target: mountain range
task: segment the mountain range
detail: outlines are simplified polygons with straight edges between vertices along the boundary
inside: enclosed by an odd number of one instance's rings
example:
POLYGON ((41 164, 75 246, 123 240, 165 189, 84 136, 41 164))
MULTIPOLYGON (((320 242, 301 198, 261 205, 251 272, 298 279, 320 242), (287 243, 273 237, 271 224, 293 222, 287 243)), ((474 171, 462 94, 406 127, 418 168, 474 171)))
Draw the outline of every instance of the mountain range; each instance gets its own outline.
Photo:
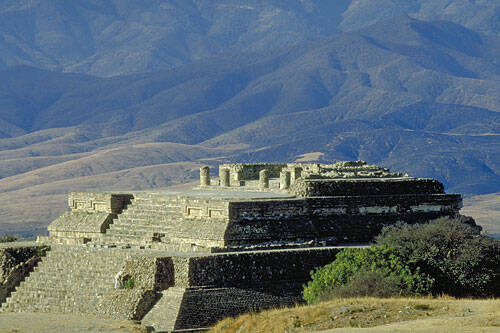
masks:
POLYGON ((70 191, 121 190, 159 188, 193 180, 200 165, 232 161, 288 161, 331 162, 339 160, 363 160, 416 176, 438 178, 449 191, 472 195, 500 192, 500 1, 361 1, 191 1, 8 1, 0 3, 0 198, 5 203, 0 209, 0 230, 30 235, 41 233, 49 221, 65 210, 65 195, 70 191))

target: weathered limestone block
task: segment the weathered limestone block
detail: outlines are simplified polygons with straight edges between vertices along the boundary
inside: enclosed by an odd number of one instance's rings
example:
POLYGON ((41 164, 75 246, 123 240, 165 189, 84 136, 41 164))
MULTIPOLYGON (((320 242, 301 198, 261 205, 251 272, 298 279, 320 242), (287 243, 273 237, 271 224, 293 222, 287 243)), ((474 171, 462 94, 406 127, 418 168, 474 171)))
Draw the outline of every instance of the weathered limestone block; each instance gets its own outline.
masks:
POLYGON ((289 189, 291 180, 291 175, 290 171, 283 170, 280 174, 280 189, 287 190, 285 189, 289 189))
POLYGON ((299 197, 334 196, 357 196, 380 195, 395 195, 406 194, 410 195, 417 194, 445 194, 443 185, 438 181, 434 179, 424 179, 405 177, 400 178, 394 178, 348 179, 322 179, 318 180, 312 179, 299 179, 294 182, 291 187, 291 192, 295 195, 299 197))
POLYGON ((49 237, 48 241, 63 244, 82 244, 97 237, 102 233, 104 233, 117 215, 98 211, 92 212, 76 210, 66 212, 51 223, 48 227, 49 233, 49 237))
POLYGON ((136 288, 131 289, 116 289, 107 293, 99 305, 98 304, 96 315, 103 317, 121 319, 138 320, 142 319, 147 312, 151 309, 158 298, 157 293, 152 290, 136 288))
POLYGON ((143 325, 153 326, 155 330, 164 331, 196 329, 209 327, 222 318, 229 316, 233 316, 246 312, 294 304, 303 302, 301 296, 302 284, 309 280, 311 270, 331 262, 340 250, 339 248, 325 248, 288 251, 266 251, 224 254, 207 256, 187 257, 173 257, 175 276, 174 286, 162 291, 160 299, 142 321, 143 325))
POLYGON ((204 166, 200 168, 200 185, 203 186, 209 186, 210 184, 210 170, 209 166, 204 166))
POLYGON ((68 202, 71 210, 66 212, 50 224, 48 228, 50 236, 47 238, 41 237, 39 241, 46 241, 61 244, 83 244, 93 239, 99 238, 101 234, 105 232, 113 221, 130 202, 133 196, 129 194, 98 193, 72 192, 69 196, 68 202))
POLYGON ((223 169, 220 169, 220 178, 221 186, 228 187, 230 186, 230 170, 225 168, 221 168, 223 169))
POLYGON ((287 164, 279 163, 235 163, 231 164, 223 164, 219 165, 219 170, 224 169, 230 169, 231 179, 240 181, 249 180, 259 180, 259 172, 264 169, 268 169, 270 178, 278 178, 281 170, 287 166, 287 164))
POLYGON ((259 188, 260 190, 264 190, 269 188, 269 171, 266 169, 262 169, 264 170, 259 171, 259 188))
POLYGON ((105 295, 98 307, 98 314, 107 317, 136 320, 142 319, 147 312, 149 312, 160 296, 159 291, 166 289, 174 284, 174 265, 172 259, 167 257, 160 257, 136 255, 126 260, 121 270, 122 285, 128 279, 132 279, 134 287, 130 289, 120 288, 111 290, 105 295))
POLYGON ((0 305, 6 299, 34 268, 50 248, 46 246, 21 246, 14 244, 9 245, 5 243, 0 249, 0 305))
POLYGON ((92 213, 95 212, 103 212, 111 214, 119 214, 125 206, 129 203, 133 196, 129 194, 103 193, 72 192, 69 196, 68 203, 72 211, 83 211, 92 213))

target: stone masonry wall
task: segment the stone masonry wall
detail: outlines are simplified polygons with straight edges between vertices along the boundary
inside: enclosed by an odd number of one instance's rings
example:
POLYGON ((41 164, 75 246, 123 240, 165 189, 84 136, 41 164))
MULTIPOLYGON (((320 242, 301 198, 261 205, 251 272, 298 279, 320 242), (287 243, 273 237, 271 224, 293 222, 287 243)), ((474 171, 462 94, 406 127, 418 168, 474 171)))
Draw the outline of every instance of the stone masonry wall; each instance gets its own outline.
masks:
MULTIPOLYGON (((315 248, 311 249, 273 251, 261 251, 223 254, 189 258, 189 275, 186 280, 175 279, 176 286, 191 287, 238 287, 242 288, 261 287, 266 284, 287 282, 304 283, 310 279, 310 271, 316 267, 325 265, 332 262, 340 248, 315 248)), ((274 292, 279 293, 279 289, 274 292)))
POLYGON ((239 185, 238 181, 245 180, 259 180, 259 171, 266 169, 269 171, 269 178, 279 178, 280 171, 287 166, 287 164, 269 163, 235 163, 233 164, 223 164, 219 165, 219 176, 222 169, 229 169, 230 173, 231 185, 239 185))
POLYGON ((140 320, 149 311, 159 298, 159 291, 166 289, 173 285, 174 271, 173 263, 171 258, 165 258, 143 255, 135 255, 126 260, 121 270, 122 274, 122 283, 128 279, 132 279, 134 286, 130 289, 126 289, 120 288, 109 291, 104 297, 101 303, 98 307, 100 316, 125 319, 140 320))
POLYGON ((49 247, 41 245, 37 246, 32 245, 28 246, 20 246, 16 244, 7 244, 0 247, 0 304, 2 303, 19 284, 19 283, 25 279, 49 249, 49 247))
POLYGON ((383 227, 401 221, 409 223, 421 223, 444 216, 456 216, 461 206, 461 195, 436 194, 438 195, 408 195, 348 197, 312 198, 281 200, 271 200, 255 202, 231 202, 230 207, 230 222, 225 234, 226 246, 248 245, 267 242, 299 242, 307 240, 314 240, 316 245, 325 244, 368 242, 378 235, 383 227))
POLYGON ((66 212, 51 223, 48 227, 50 237, 40 237, 40 241, 45 241, 62 244, 83 244, 91 240, 96 238, 105 231, 117 216, 130 202, 132 195, 128 194, 94 193, 78 192, 72 192, 69 196, 68 203, 71 210, 66 212))
POLYGON ((128 194, 106 193, 71 192, 68 198, 68 204, 72 211, 84 211, 92 213, 95 212, 105 212, 111 214, 119 214, 122 210, 128 204, 132 198, 132 195, 128 194))
POLYGON ((411 178, 385 179, 365 179, 339 180, 335 179, 309 180, 300 179, 293 183, 290 192, 299 197, 328 196, 355 196, 378 195, 409 194, 445 194, 443 185, 438 181, 434 179, 419 179, 411 178))
MULTIPOLYGON (((192 243, 202 247, 223 246, 223 237, 229 218, 228 214, 229 210, 228 208, 229 204, 227 200, 205 199, 201 199, 178 196, 169 196, 142 194, 136 194, 134 200, 143 202, 140 207, 136 207, 139 211, 147 209, 153 211, 147 217, 149 226, 156 228, 158 234, 160 234, 161 242, 170 244, 173 249, 189 249, 192 243)), ((134 212, 129 217, 133 222, 135 218, 134 212)), ((131 210, 135 209, 132 204, 131 210)), ((133 224, 129 227, 133 229, 133 224)))
POLYGON ((310 277, 310 271, 333 261, 341 248, 310 248, 311 249, 275 251, 244 252, 192 257, 171 257, 174 267, 174 286, 161 293, 162 297, 144 319, 143 324, 154 326, 156 330, 176 330, 206 328, 225 317, 268 308, 292 305, 302 302, 301 292, 302 286, 310 277))

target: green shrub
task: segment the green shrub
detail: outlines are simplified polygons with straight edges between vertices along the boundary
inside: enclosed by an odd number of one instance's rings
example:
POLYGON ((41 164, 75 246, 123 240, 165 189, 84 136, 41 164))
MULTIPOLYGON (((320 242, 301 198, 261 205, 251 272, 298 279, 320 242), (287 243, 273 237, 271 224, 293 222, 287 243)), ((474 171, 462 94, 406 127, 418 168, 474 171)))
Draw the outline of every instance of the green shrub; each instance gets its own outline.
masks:
POLYGON ((124 280, 123 285, 123 289, 133 289, 135 284, 135 283, 132 277, 126 277, 124 280))
POLYGON ((345 284, 329 290, 325 292, 324 299, 337 298, 360 297, 366 296, 387 298, 388 297, 397 296, 401 294, 401 281, 394 276, 386 275, 383 271, 379 270, 368 271, 364 270, 360 270, 354 274, 350 280, 345 284))
POLYGON ((377 239, 377 245, 394 248, 397 252, 398 256, 414 270, 418 268, 423 273, 433 278, 435 282, 432 289, 432 293, 443 293, 455 296, 500 296, 500 241, 489 236, 479 235, 479 229, 470 223, 470 219, 461 217, 457 219, 442 218, 425 224, 415 225, 399 225, 386 228, 377 239))
MULTIPOLYGON (((383 283, 390 289, 392 294, 397 288, 397 294, 407 295, 408 294, 427 294, 431 289, 434 281, 426 275, 420 273, 418 268, 412 271, 398 256, 395 250, 386 246, 373 246, 369 248, 355 248, 345 249, 338 253, 335 261, 330 264, 311 272, 312 280, 304 287, 303 294, 304 299, 310 304, 315 303, 336 295, 350 288, 354 288, 354 284, 358 284, 366 275, 366 279, 375 279, 374 283, 383 283), (367 272, 377 272, 370 275, 367 276, 367 272)), ((377 291, 363 291, 367 293, 375 294, 377 291)))
POLYGON ((13 235, 5 235, 0 237, 0 243, 14 242, 17 241, 17 237, 16 237, 13 235))

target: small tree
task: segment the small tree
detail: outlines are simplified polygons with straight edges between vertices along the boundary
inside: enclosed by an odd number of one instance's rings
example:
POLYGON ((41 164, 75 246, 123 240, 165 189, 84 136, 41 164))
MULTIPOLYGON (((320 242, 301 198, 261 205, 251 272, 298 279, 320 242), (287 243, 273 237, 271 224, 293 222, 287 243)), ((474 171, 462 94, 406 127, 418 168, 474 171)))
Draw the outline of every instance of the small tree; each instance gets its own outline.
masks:
POLYGON ((480 229, 473 225, 469 219, 461 217, 457 219, 443 218, 432 221, 426 224, 414 225, 398 225, 384 229, 382 233, 377 239, 377 245, 395 248, 399 257, 412 269, 420 268, 421 272, 433 278, 436 282, 431 290, 435 293, 444 293, 455 296, 500 296, 500 241, 491 237, 478 234, 480 229))
POLYGON ((371 281, 373 286, 388 286, 387 296, 397 294, 424 294, 429 292, 434 281, 426 275, 420 273, 418 268, 413 271, 399 258, 397 252, 392 248, 385 246, 373 246, 369 248, 357 248, 345 249, 338 253, 335 261, 330 264, 311 272, 312 280, 304 288, 303 297, 310 304, 319 302, 333 296, 349 293, 360 296, 377 296, 378 291, 374 289, 370 292, 365 289, 361 292, 355 293, 356 287, 366 276, 366 282, 371 281), (351 282, 351 287, 347 286, 351 282))

